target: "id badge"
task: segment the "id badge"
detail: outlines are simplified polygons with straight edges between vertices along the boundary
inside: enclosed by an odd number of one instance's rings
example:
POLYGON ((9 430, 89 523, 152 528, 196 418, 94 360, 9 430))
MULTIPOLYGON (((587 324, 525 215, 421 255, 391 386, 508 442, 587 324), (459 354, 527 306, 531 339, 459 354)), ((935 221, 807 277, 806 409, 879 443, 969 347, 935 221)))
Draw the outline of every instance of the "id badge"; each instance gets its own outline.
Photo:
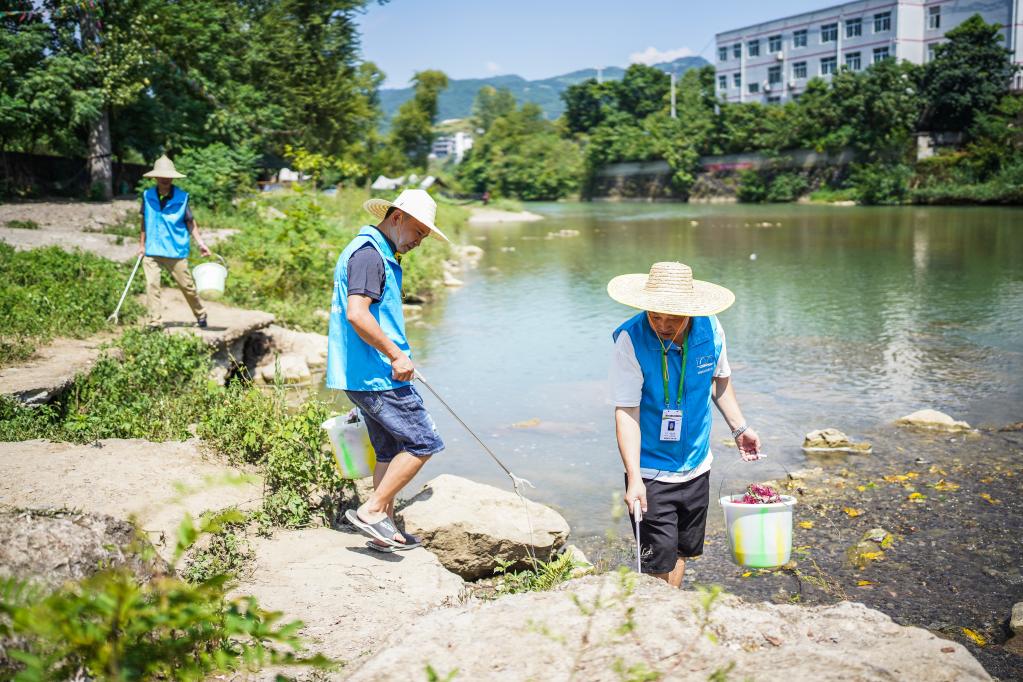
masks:
POLYGON ((662 419, 660 441, 680 441, 681 437, 682 415, 682 410, 664 409, 662 413, 662 419))

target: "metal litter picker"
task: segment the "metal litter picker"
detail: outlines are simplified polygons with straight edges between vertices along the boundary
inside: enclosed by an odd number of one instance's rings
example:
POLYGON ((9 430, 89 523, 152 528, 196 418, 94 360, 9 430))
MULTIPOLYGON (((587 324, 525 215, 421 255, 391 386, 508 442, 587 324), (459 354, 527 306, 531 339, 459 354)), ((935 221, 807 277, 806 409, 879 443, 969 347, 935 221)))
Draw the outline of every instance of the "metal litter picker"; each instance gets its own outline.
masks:
POLYGON ((107 318, 107 321, 117 324, 119 319, 119 312, 129 290, 134 277, 144 256, 139 255, 132 270, 131 274, 114 312, 107 318))

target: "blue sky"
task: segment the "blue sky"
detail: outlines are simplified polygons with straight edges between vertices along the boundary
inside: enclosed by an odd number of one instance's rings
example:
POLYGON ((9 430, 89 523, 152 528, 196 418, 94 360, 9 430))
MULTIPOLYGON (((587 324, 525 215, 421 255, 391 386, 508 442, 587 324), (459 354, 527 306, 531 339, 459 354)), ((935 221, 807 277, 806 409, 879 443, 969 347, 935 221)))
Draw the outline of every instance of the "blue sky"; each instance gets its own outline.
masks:
POLYGON ((360 20, 363 54, 387 74, 386 87, 403 87, 416 69, 438 68, 455 79, 514 73, 530 79, 552 76, 582 68, 615 65, 624 66, 634 61, 656 62, 688 54, 699 54, 713 62, 714 33, 769 19, 837 4, 826 0, 717 1, 711 0, 634 0, 630 3, 592 0, 392 0, 383 6, 372 4, 360 20))

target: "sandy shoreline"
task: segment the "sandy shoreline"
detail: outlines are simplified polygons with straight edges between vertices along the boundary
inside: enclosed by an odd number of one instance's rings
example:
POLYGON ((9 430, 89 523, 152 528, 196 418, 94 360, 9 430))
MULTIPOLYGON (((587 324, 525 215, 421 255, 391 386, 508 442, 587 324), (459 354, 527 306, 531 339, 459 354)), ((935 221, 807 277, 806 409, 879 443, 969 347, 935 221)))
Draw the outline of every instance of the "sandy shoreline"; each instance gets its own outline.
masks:
POLYGON ((471 214, 468 223, 472 225, 505 223, 518 222, 532 222, 543 220, 543 216, 527 211, 508 211, 483 207, 469 207, 471 214))

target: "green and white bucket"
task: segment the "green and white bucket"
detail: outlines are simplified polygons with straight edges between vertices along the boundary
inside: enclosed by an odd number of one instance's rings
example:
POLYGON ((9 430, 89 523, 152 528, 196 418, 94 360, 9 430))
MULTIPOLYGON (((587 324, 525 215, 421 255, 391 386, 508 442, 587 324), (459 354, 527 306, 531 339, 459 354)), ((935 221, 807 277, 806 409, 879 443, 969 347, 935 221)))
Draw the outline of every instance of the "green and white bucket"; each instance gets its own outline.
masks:
POLYGON ((218 300, 223 294, 228 273, 224 259, 216 254, 216 258, 221 262, 207 262, 197 265, 193 270, 193 276, 196 288, 201 298, 209 300, 218 300))
POLYGON ((333 447, 336 467, 341 477, 345 479, 359 479, 373 476, 376 461, 375 452, 370 442, 368 431, 356 409, 348 414, 333 416, 320 425, 327 433, 333 447))
POLYGON ((792 547, 792 511, 796 503, 796 497, 782 494, 782 502, 766 504, 747 504, 734 501, 742 499, 742 495, 721 496, 719 501, 724 511, 726 533, 733 562, 740 566, 752 568, 772 568, 782 566, 790 561, 792 547))

